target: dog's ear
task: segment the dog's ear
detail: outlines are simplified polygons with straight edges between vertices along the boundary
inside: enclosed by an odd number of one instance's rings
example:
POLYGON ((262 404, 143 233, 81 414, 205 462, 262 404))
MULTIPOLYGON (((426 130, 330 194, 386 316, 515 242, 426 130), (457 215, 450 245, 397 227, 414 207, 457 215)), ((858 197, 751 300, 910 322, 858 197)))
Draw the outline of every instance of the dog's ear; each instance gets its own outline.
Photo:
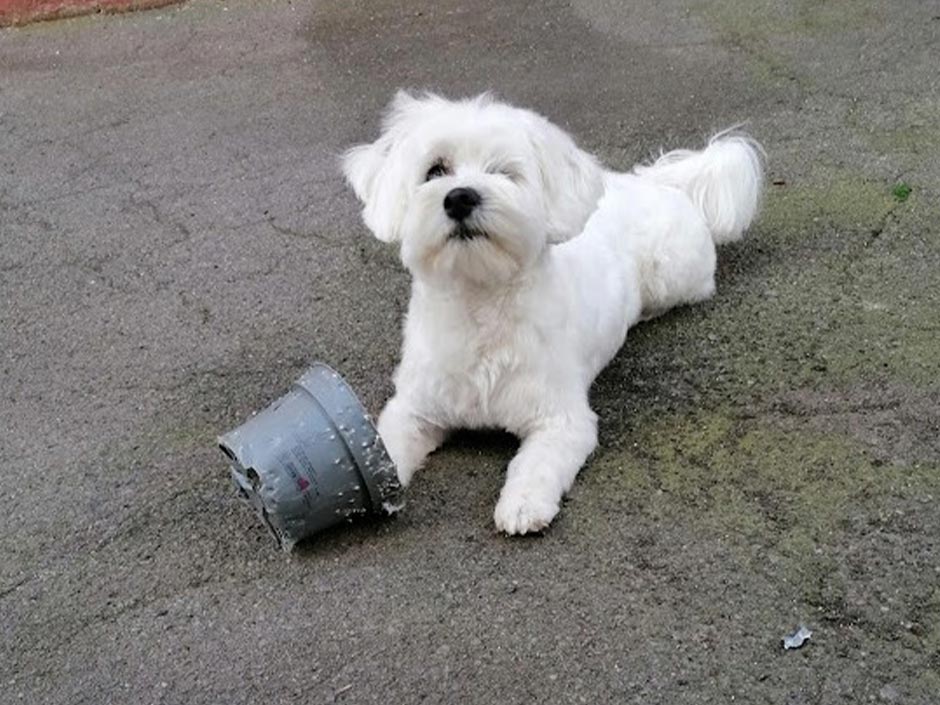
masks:
POLYGON ((382 145, 382 138, 373 143, 358 145, 347 150, 342 159, 342 168, 347 181, 353 189, 358 199, 364 203, 368 201, 373 193, 376 180, 384 160, 387 155, 387 147, 382 145))
POLYGON ((395 153, 395 148, 404 131, 404 126, 408 119, 420 106, 423 102, 405 91, 398 91, 387 110, 383 120, 383 133, 375 142, 356 146, 348 150, 342 158, 342 166, 345 177, 364 206, 362 214, 366 224, 377 238, 386 242, 401 240, 400 227, 404 211, 404 165, 395 153))
POLYGON ((548 241, 554 243, 563 242, 579 234, 590 216, 596 208, 603 191, 603 173, 601 167, 592 155, 578 148, 570 136, 541 116, 532 115, 536 123, 530 133, 538 165, 547 219, 548 241))
POLYGON ((365 223, 377 238, 385 242, 392 242, 401 239, 400 226, 403 214, 403 194, 399 193, 401 188, 400 177, 396 177, 393 161, 391 154, 394 143, 393 135, 384 134, 375 142, 354 147, 348 150, 343 157, 342 164, 344 173, 348 182, 363 205, 362 216, 365 223))

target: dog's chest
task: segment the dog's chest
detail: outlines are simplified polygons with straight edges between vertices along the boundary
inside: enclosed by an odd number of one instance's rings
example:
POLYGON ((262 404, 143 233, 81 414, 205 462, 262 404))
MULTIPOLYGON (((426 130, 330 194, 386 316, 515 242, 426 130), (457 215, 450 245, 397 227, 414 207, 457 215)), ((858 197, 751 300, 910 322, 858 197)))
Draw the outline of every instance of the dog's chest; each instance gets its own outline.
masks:
POLYGON ((520 372, 525 369, 517 352, 509 347, 479 351, 471 360, 468 354, 465 365, 457 366, 443 365, 438 367, 432 378, 436 381, 433 405, 447 426, 475 428, 496 426, 507 427, 514 424, 515 410, 511 400, 519 396, 518 392, 520 372))
POLYGON ((401 373, 408 377, 407 386, 419 391, 423 407, 435 417, 435 421, 447 427, 494 427, 511 428, 520 425, 520 408, 526 408, 527 390, 533 388, 531 377, 537 366, 533 348, 535 336, 530 326, 516 322, 496 319, 480 321, 453 319, 429 327, 438 335, 428 335, 428 327, 422 327, 415 339, 407 341, 401 373))

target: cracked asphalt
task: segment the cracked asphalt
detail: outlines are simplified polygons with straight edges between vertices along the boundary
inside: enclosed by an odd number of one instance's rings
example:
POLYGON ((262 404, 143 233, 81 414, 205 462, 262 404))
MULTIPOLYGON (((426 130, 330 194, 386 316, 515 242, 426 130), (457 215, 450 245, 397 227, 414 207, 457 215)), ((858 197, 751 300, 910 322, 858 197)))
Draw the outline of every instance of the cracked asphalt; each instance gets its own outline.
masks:
POLYGON ((544 702, 563 703, 935 703, 940 701, 940 320, 940 158, 940 14, 929 2, 720 0, 494 2, 355 0, 343 3, 195 0, 176 8, 0 29, 0 554, 0 703, 544 702), (341 527, 283 556, 233 492, 214 438, 272 400, 314 359, 336 366, 375 412, 389 393, 409 284, 393 252, 368 236, 336 165, 343 148, 376 135, 378 113, 400 85, 466 95, 487 89, 546 114, 614 168, 625 168, 663 147, 695 145, 715 129, 743 121, 767 149, 770 181, 762 215, 746 240, 722 250, 717 298, 638 327, 593 389, 602 440, 552 529, 542 537, 512 540, 494 534, 490 516, 515 440, 500 434, 461 434, 430 459, 397 520, 341 527), (803 623, 814 631, 806 647, 785 653, 780 641, 803 623))

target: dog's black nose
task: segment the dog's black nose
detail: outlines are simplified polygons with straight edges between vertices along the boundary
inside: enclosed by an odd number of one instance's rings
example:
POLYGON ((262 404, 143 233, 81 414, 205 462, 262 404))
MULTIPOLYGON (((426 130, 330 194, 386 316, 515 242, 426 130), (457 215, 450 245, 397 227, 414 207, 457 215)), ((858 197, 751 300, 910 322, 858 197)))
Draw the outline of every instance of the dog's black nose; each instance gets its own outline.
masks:
POLYGON ((467 218, 476 206, 480 204, 482 199, 479 193, 473 188, 454 188, 446 194, 443 204, 445 211, 450 218, 459 222, 467 218))

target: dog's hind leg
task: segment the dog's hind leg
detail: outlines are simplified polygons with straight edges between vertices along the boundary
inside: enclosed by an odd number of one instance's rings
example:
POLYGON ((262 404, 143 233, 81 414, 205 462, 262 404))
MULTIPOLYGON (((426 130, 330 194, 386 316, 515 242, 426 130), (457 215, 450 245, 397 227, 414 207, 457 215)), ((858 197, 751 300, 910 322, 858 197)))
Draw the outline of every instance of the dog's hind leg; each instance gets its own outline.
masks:
POLYGON ((695 303, 710 298, 715 290, 716 250, 711 237, 703 221, 688 207, 675 209, 660 230, 646 233, 634 243, 636 267, 639 277, 643 320, 653 318, 678 305, 695 303))
POLYGON ((543 419, 524 439, 517 454, 510 462, 506 480, 494 513, 496 528, 510 535, 537 532, 547 527, 558 512, 561 500, 573 483, 577 474, 597 443, 597 416, 585 405, 580 411, 543 419))

